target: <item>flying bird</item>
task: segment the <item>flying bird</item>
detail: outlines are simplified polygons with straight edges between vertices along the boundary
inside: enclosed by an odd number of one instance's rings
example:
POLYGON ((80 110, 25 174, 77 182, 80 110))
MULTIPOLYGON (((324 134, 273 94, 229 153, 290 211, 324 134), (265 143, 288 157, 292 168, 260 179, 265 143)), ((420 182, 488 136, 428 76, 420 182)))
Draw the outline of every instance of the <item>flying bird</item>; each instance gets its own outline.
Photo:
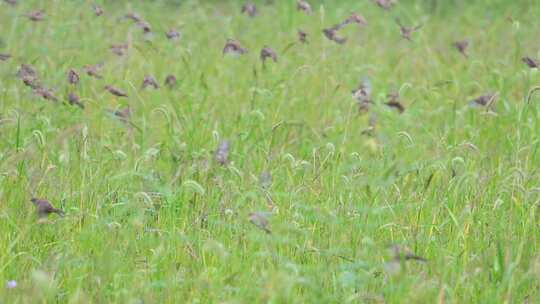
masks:
POLYGON ((336 34, 338 29, 335 25, 334 27, 323 29, 323 34, 324 34, 326 38, 339 44, 343 44, 345 43, 347 39, 343 37, 341 37, 336 34))
POLYGON ((141 89, 144 89, 148 87, 152 87, 155 89, 159 89, 159 84, 158 84, 156 79, 151 75, 145 75, 141 86, 141 89))
POLYGON ((81 102, 79 96, 72 92, 71 91, 68 95, 68 101, 70 105, 75 105, 82 109, 84 109, 85 108, 83 103, 81 102))
POLYGON ((76 85, 79 83, 80 79, 80 77, 76 71, 72 69, 70 69, 67 73, 67 77, 68 83, 73 84, 71 85, 76 85))
POLYGON ((267 46, 266 46, 262 48, 260 53, 260 57, 264 64, 266 61, 266 59, 271 58, 275 63, 278 60, 276 52, 274 50, 267 46))
POLYGON ((165 80, 165 85, 171 88, 175 87, 177 83, 177 80, 175 76, 171 74, 172 75, 168 75, 165 80))
POLYGON ((495 100, 497 96, 497 93, 487 93, 485 94, 480 96, 476 98, 469 101, 469 105, 474 106, 487 106, 493 103, 495 100))
POLYGON ((417 31, 423 26, 421 25, 420 25, 413 27, 406 27, 401 23, 399 19, 396 19, 396 22, 400 28, 400 33, 401 37, 409 41, 412 41, 412 34, 417 31))
POLYGON ((107 85, 104 87, 106 91, 107 91, 113 95, 117 96, 118 97, 128 97, 128 95, 124 92, 119 89, 113 87, 109 85, 107 85))
POLYGON ((30 201, 33 203, 36 208, 38 216, 38 217, 42 218, 47 216, 52 213, 55 213, 63 217, 64 213, 65 212, 52 206, 52 204, 48 201, 44 199, 36 198, 32 198, 30 201))
POLYGON ((100 64, 91 65, 87 65, 83 67, 83 71, 84 71, 90 76, 99 79, 104 78, 99 74, 98 70, 102 68, 103 66, 104 65, 100 63, 100 64))
POLYGON ((523 57, 522 60, 528 67, 533 68, 540 68, 540 60, 537 60, 530 57, 523 57))
POLYGON ((240 45, 239 41, 232 39, 227 39, 226 43, 223 49, 223 55, 229 54, 240 55, 244 54, 248 52, 248 50, 240 45))
POLYGON ((465 40, 456 41, 452 44, 456 49, 460 53, 465 57, 468 58, 467 50, 470 44, 469 40, 467 39, 463 39, 465 40))
POLYGON ((299 29, 297 33, 298 37, 298 40, 302 43, 308 43, 307 38, 307 33, 303 32, 305 31, 300 30, 299 29))
POLYGON ((255 5, 251 2, 247 2, 242 6, 241 11, 242 14, 246 14, 251 17, 255 17, 257 14, 257 9, 255 5))
POLYGON ((33 10, 29 12, 26 15, 30 20, 35 22, 42 21, 45 19, 45 12, 42 10, 33 10))
POLYGON ((302 11, 306 13, 306 14, 310 14, 312 13, 312 9, 310 4, 306 1, 302 0, 298 0, 297 3, 297 9, 298 11, 302 11))
POLYGON ((103 15, 104 12, 102 8, 99 6, 95 4, 93 6, 94 13, 96 16, 100 16, 103 15))
POLYGON ((166 32, 166 37, 170 40, 178 40, 180 37, 180 33, 177 31, 173 29, 171 29, 166 32))
POLYGON ((251 223, 268 234, 271 234, 271 232, 269 228, 268 229, 269 223, 268 218, 268 214, 267 214, 263 212, 252 212, 248 214, 248 218, 251 223))

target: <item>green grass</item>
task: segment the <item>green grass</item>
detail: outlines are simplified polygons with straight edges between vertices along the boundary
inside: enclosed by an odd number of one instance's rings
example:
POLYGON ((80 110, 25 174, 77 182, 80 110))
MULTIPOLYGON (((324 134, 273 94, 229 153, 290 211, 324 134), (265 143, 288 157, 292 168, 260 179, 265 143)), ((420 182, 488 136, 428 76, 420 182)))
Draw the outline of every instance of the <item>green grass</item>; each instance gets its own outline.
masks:
POLYGON ((315 12, 308 16, 295 10, 294 1, 275 1, 271 6, 258 2, 259 16, 253 19, 240 14, 241 3, 230 1, 186 1, 180 5, 157 1, 107 1, 101 18, 93 15, 89 1, 23 1, 16 8, 0 3, 0 53, 11 53, 13 58, 0 64, 0 303, 483 303, 540 302, 540 170, 540 93, 527 94, 540 83, 540 72, 527 68, 520 60, 525 55, 540 59, 539 6, 535 1, 488 1, 414 4, 405 0, 388 13, 367 1, 328 1, 323 6, 311 0, 315 12), (370 114, 360 115, 350 93, 364 76, 371 78, 377 125, 372 136, 364 134, 370 114), (32 63, 45 85, 54 89, 61 102, 44 101, 14 77, 20 63, 32 63), (365 29, 352 25, 339 32, 350 39, 342 46, 325 39, 320 30, 346 18, 352 11, 364 15, 370 24, 365 29), (397 275, 386 272, 389 244, 402 244, 428 259, 427 263, 406 262, 397 275), (51 214, 49 223, 39 223, 30 197, 44 197, 66 212, 64 219, 51 214), (177 89, 139 90, 145 74, 152 74, 162 83, 167 74, 175 74, 179 82, 177 89), (154 35, 149 41, 132 22, 117 19, 132 9, 152 25, 154 35), (238 39, 250 52, 237 58, 220 54, 228 37, 238 39), (398 88, 407 111, 401 114, 383 105, 387 91, 398 88), (270 212, 270 236, 249 223, 248 212, 270 212), (487 92, 498 92, 498 99, 491 109, 469 107, 467 101, 487 92), (230 140, 230 164, 221 167, 214 159, 214 152, 221 140, 230 140), (400 38, 395 16, 407 25, 424 24, 410 42, 400 38), (258 52, 265 44, 277 50, 280 62, 261 65, 258 52), (107 111, 130 105, 132 128, 125 125, 107 111), (466 60, 450 44, 462 38, 471 38, 470 57, 466 60), (22 16, 32 8, 44 8, 48 14, 44 22, 32 23, 22 16), (104 61, 101 80, 88 77, 80 68, 104 61), (130 42, 129 55, 120 58, 108 51, 111 43, 130 42), (62 101, 70 90, 79 94, 86 107, 83 111, 62 101), (82 82, 75 89, 66 82, 66 71, 72 67, 80 72, 82 82), (267 194, 259 187, 258 176, 267 169, 274 180, 267 194), (107 83, 126 91, 130 98, 121 100, 102 90, 107 83), (178 42, 167 41, 163 32, 173 27, 183 32, 178 42), (296 43, 296 29, 307 31, 309 44, 296 43), (7 280, 17 280, 17 289, 5 288, 7 280))

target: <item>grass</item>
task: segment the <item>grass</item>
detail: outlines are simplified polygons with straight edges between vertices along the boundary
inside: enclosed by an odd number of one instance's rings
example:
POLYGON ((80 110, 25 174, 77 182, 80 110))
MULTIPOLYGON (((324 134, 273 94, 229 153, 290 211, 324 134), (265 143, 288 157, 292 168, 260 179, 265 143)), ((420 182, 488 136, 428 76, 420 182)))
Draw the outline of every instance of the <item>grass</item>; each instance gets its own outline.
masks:
POLYGON ((309 16, 295 10, 294 1, 274 1, 273 5, 258 4, 259 14, 255 19, 240 14, 241 3, 232 1, 185 1, 181 4, 156 1, 102 3, 105 15, 96 18, 88 1, 48 1, 46 7, 42 1, 26 1, 14 7, 0 3, 0 53, 11 53, 13 58, 0 63, 0 303, 515 303, 540 301, 539 165, 540 125, 540 73, 523 65, 521 56, 540 57, 538 23, 540 8, 533 0, 510 4, 503 1, 401 3, 388 13, 368 1, 330 1, 322 5, 311 0, 314 12, 309 16), (14 76, 21 62, 34 65, 43 83, 55 89, 60 102, 44 101, 14 76), (326 39, 320 31, 348 17, 352 11, 363 14, 370 24, 363 29, 352 24, 339 32, 349 40, 342 46, 326 39), (399 273, 388 273, 388 245, 401 244, 429 260, 425 263, 401 261, 399 273), (371 114, 360 114, 350 93, 366 75, 373 85, 371 114), (30 197, 44 197, 67 213, 63 219, 52 214, 47 223, 39 223, 30 197), (169 73, 178 77, 178 87, 140 90, 142 78, 149 73, 162 82, 169 73), (132 22, 118 19, 132 9, 152 25, 153 37, 146 37, 132 22), (250 52, 239 57, 221 55, 227 38, 237 38, 250 52), (389 90, 399 90, 406 111, 402 114, 383 104, 389 90), (401 38, 394 17, 409 25, 424 24, 410 42, 401 38), (269 212, 269 235, 248 221, 249 212, 269 212), (214 160, 214 152, 222 140, 230 141, 229 163, 223 167, 214 160), (491 108, 469 106, 469 100, 487 92, 499 93, 491 108), (261 66, 259 51, 265 44, 276 50, 280 61, 261 66), (93 79, 81 71, 82 66, 104 62, 103 79, 93 79), (468 59, 460 55, 450 44, 466 37, 472 41, 468 59), (45 8, 46 20, 34 24, 23 16, 33 8, 45 8), (131 110, 130 126, 108 112, 129 105, 131 110), (128 55, 120 58, 110 52, 110 44, 129 42, 128 55), (85 106, 84 111, 63 101, 68 92, 77 92, 85 106), (107 83, 128 92, 128 99, 118 99, 102 89, 107 83), (81 73, 80 85, 68 85, 65 73, 72 67, 81 73), (259 175, 265 170, 272 174, 272 186, 266 191, 259 186, 259 175), (163 33, 173 27, 183 34, 178 42, 168 41, 163 33), (372 135, 362 134, 374 112, 378 120, 372 135), (308 32, 309 45, 297 43, 296 30, 308 32), (15 289, 4 287, 9 279, 18 282, 15 289))

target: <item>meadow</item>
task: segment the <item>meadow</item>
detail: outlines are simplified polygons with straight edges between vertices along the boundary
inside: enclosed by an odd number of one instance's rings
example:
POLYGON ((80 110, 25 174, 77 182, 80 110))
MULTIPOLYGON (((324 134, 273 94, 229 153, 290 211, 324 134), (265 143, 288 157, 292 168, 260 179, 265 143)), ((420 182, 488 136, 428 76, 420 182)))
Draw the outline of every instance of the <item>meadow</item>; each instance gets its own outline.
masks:
POLYGON ((123 1, 3 0, 0 9, 0 303, 540 303, 540 71, 540 6, 537 1, 434 1, 400 1, 387 9, 373 1, 309 1, 310 10, 293 0, 255 1, 256 12, 243 1, 123 1), (59 214, 45 206, 50 202, 59 214))

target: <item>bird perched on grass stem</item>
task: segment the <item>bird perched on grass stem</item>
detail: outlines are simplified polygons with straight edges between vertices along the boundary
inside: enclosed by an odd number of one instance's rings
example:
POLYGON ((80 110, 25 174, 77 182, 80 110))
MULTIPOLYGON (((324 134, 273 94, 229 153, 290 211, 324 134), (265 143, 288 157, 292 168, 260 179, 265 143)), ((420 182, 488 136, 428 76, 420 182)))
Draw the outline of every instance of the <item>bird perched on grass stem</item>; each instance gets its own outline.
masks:
POLYGON ((63 217, 64 213, 65 212, 52 206, 52 204, 48 201, 44 199, 37 198, 33 198, 30 200, 35 206, 37 211, 38 217, 42 218, 47 216, 52 213, 55 213, 63 217))
POLYGON ((272 234, 269 228, 268 227, 269 224, 268 219, 268 215, 262 212, 252 212, 248 214, 248 218, 251 223, 268 234, 272 234))

